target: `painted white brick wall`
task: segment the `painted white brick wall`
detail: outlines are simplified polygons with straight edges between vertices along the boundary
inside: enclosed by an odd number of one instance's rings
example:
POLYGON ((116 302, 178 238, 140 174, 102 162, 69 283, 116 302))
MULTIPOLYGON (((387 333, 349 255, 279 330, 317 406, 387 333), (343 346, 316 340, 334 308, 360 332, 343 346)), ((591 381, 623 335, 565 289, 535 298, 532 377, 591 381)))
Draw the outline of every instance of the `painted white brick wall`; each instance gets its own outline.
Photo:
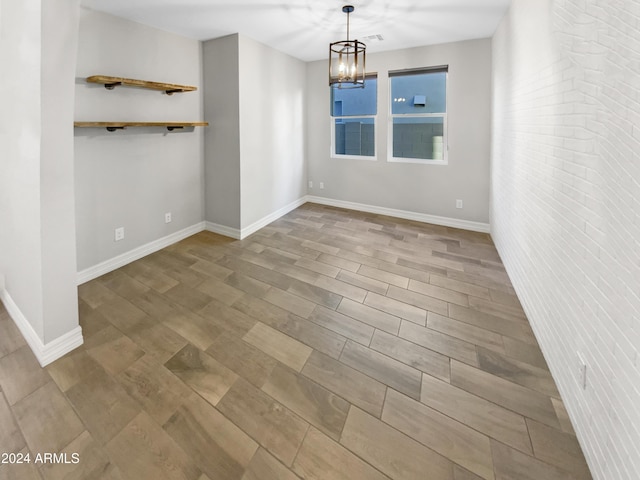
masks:
POLYGON ((640 479, 640 0, 515 0, 493 39, 493 120, 491 218, 492 234, 561 391, 594 477, 601 480, 640 479), (580 387, 578 351, 588 366, 586 390, 580 387))

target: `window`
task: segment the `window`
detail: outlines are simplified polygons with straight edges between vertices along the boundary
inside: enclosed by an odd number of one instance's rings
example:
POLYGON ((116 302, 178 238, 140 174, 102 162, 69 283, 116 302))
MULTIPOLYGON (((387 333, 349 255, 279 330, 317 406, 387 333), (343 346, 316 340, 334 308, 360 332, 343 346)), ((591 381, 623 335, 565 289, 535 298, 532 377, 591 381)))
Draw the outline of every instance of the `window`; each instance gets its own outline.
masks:
POLYGON ((331 117, 332 126, 331 157, 338 158, 353 158, 375 160, 375 123, 377 111, 377 77, 367 75, 364 88, 353 88, 349 89, 331 88, 331 117))
POLYGON ((389 72, 391 93, 390 91, 389 161, 434 164, 447 164, 447 78, 448 66, 430 68, 389 72))

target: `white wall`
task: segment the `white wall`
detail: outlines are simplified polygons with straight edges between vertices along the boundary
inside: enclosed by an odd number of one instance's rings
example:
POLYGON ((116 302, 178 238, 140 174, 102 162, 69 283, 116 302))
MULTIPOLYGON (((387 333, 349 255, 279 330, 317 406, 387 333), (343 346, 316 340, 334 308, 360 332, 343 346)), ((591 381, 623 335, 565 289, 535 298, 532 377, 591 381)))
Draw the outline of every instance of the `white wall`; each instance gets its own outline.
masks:
POLYGON ((5 275, 6 290, 2 295, 9 311, 41 361, 47 345, 67 334, 75 332, 75 341, 82 340, 78 324, 76 286, 74 196, 73 187, 73 91, 79 0, 58 0, 42 3, 38 0, 30 0, 23 2, 3 1, 1 5, 0 44, 0 61, 3 70, 1 96, 0 158, 2 171, 0 178, 0 270, 5 275))
MULTIPOLYGON (((198 223, 204 220, 204 131, 205 127, 169 133, 164 129, 134 128, 111 133, 103 129, 75 129, 75 175, 78 269, 83 270, 198 223), (118 227, 125 227, 125 239, 114 243, 114 229, 118 227), (172 222, 165 225, 164 216, 166 212, 172 212, 172 222)), ((80 19, 80 38, 78 54, 75 121, 197 121, 204 120, 202 94, 202 51, 200 42, 95 11, 82 8, 80 19), (118 87, 108 92, 102 85, 85 83, 84 78, 98 74, 198 86, 198 91, 168 95, 161 92, 136 88, 118 87)))
POLYGON ((40 78, 41 42, 41 11, 40 0, 26 0, 22 2, 2 0, 0 7, 0 64, 2 68, 0 95, 2 108, 0 116, 0 236, 0 270, 5 276, 6 289, 40 338, 44 340, 42 286, 42 260, 40 226, 40 150, 41 128, 40 78))
POLYGON ((491 40, 485 39, 371 54, 367 54, 367 72, 378 72, 378 113, 376 123, 376 138, 377 161, 338 159, 330 158, 330 95, 326 60, 309 63, 307 67, 307 151, 309 179, 314 181, 314 188, 309 190, 310 194, 327 198, 476 222, 487 223, 489 216, 489 171, 491 88, 491 40), (389 112, 389 90, 387 71, 449 64, 448 91, 449 164, 445 166, 387 162, 387 136, 389 112), (464 200, 464 210, 455 209, 456 199, 464 200), (317 188, 320 182, 324 183, 324 191, 317 188))
POLYGON ((305 85, 305 63, 242 35, 239 38, 239 74, 241 178, 241 228, 246 228, 284 207, 300 199, 306 194, 304 89, 305 85))
POLYGON ((491 218, 493 237, 537 336, 572 419, 594 478, 605 480, 640 478, 640 296, 638 287, 640 280, 640 157, 640 66, 638 62, 640 10, 638 1, 600 2, 593 0, 515 0, 494 38, 493 135, 491 218), (579 354, 587 364, 587 386, 584 391, 579 383, 579 354))
POLYGON ((240 130, 239 71, 239 39, 237 34, 204 42, 203 52, 204 72, 204 111, 210 125, 205 134, 205 168, 206 200, 205 214, 207 222, 239 230, 241 221, 240 174, 240 130))

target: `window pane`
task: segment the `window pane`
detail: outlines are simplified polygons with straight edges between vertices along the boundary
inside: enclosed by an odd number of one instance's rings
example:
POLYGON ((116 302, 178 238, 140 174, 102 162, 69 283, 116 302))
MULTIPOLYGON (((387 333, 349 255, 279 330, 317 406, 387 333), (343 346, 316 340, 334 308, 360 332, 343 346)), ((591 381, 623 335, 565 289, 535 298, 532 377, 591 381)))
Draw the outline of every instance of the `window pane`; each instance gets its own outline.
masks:
POLYGON ((374 77, 366 77, 364 88, 341 89, 337 88, 331 88, 331 116, 353 116, 376 115, 377 111, 377 79, 374 77))
POLYGON ((437 72, 435 73, 420 73, 413 75, 404 75, 391 77, 391 102, 393 114, 412 114, 435 113, 446 113, 446 72, 437 72))
POLYGON ((444 117, 401 117, 393 119, 393 157, 398 158, 411 158, 431 160, 443 160, 444 156, 443 134, 444 130, 444 117))
POLYGON ((340 155, 371 156, 375 156, 375 127, 373 118, 342 118, 334 120, 335 138, 335 154, 340 155))

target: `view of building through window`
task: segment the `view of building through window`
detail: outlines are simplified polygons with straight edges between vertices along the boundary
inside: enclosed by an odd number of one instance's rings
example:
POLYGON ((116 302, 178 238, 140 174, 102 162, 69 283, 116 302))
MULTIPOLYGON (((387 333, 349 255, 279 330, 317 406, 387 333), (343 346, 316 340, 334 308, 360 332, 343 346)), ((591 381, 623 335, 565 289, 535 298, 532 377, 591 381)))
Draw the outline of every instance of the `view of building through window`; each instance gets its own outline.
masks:
POLYGON ((390 106, 392 121, 390 140, 392 147, 391 161, 406 161, 412 159, 429 163, 446 163, 446 92, 447 66, 430 69, 394 72, 390 72, 391 91, 390 106))
POLYGON ((366 79, 364 88, 338 89, 340 88, 331 88, 331 114, 333 118, 332 134, 333 138, 332 145, 332 156, 340 156, 375 157, 375 116, 377 112, 377 78, 369 75, 366 79))

